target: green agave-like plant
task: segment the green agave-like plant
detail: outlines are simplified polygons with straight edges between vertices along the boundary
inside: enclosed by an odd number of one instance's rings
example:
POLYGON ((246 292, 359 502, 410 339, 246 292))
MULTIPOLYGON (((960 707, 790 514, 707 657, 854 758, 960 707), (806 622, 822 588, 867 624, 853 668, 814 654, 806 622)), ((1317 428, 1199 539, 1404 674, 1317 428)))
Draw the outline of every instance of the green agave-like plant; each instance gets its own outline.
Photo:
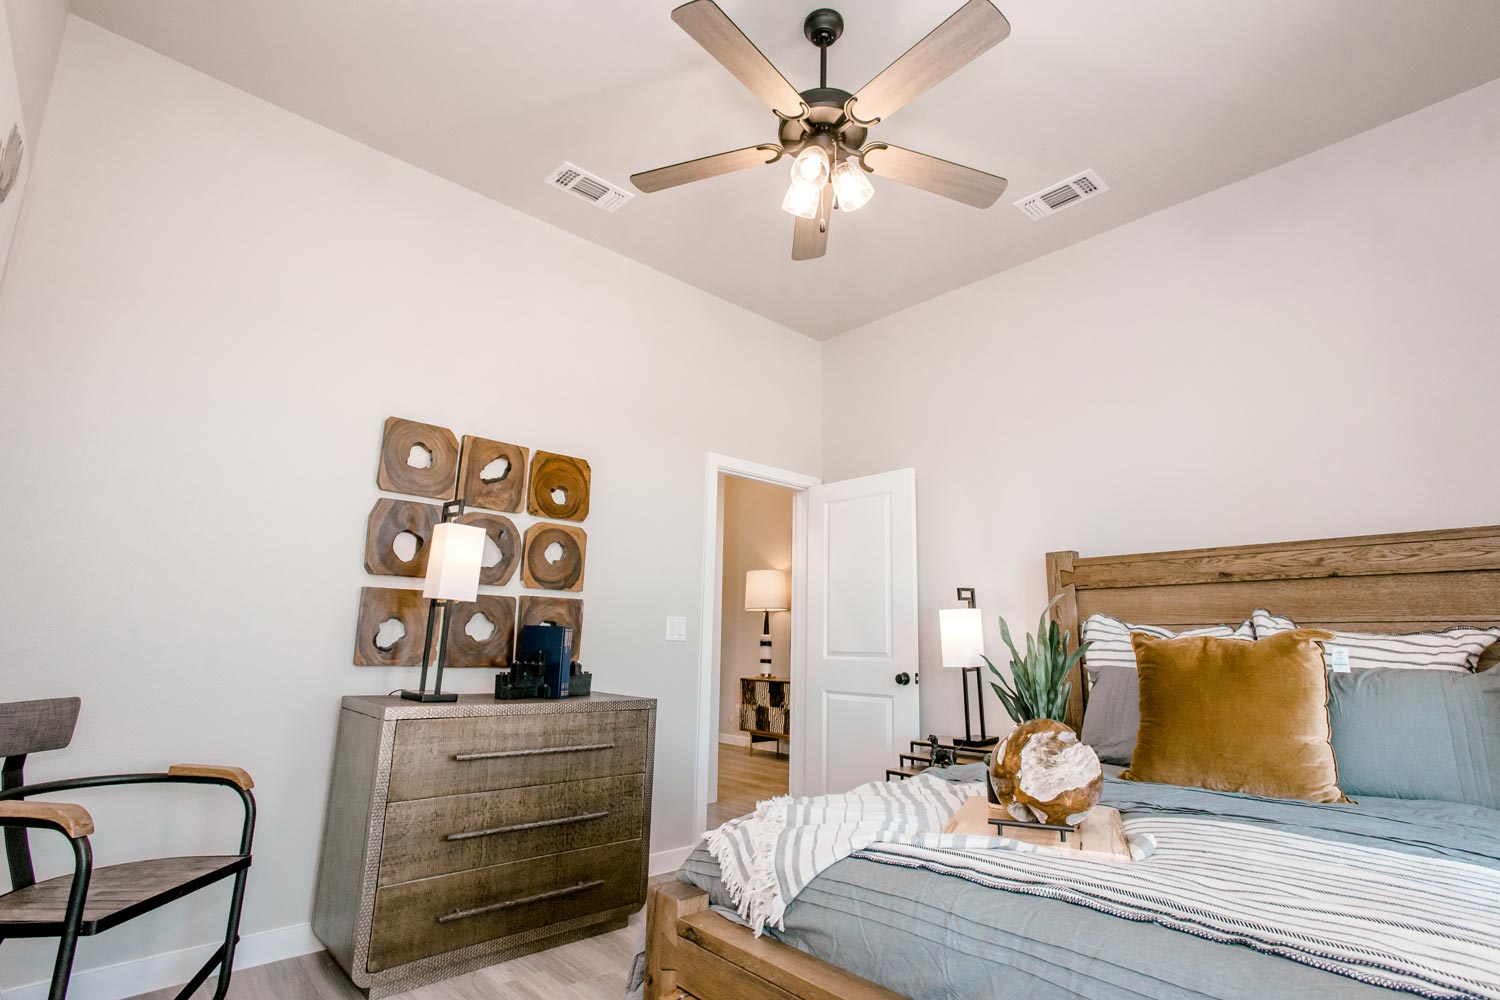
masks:
POLYGON ((1039 623, 1038 636, 1026 635, 1026 656, 1022 657, 1012 639, 1004 617, 1000 618, 1001 635, 1011 654, 1010 669, 1011 681, 985 656, 984 661, 996 678, 992 683, 992 688, 1013 720, 1018 723, 1039 719, 1064 720, 1072 687, 1067 678, 1090 644, 1086 642, 1070 654, 1066 652, 1071 633, 1048 619, 1053 606, 1062 598, 1060 594, 1044 609, 1039 623))

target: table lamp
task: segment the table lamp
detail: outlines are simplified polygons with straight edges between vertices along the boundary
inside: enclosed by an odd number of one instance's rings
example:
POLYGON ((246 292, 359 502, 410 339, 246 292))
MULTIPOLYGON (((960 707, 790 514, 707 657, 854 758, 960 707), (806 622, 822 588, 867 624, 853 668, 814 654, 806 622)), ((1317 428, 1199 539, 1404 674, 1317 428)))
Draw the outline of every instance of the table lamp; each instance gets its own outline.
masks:
POLYGON ((462 512, 462 501, 451 501, 443 506, 443 520, 433 530, 423 592, 423 596, 431 601, 418 690, 402 690, 399 695, 404 699, 422 702, 455 702, 457 694, 441 692, 441 687, 452 606, 456 602, 473 602, 477 597, 485 540, 485 530, 477 526, 454 523, 448 518, 462 512), (441 614, 442 620, 437 646, 436 669, 433 690, 426 692, 428 671, 432 656, 434 618, 441 614))
POLYGON ((943 667, 963 670, 965 737, 955 741, 957 745, 975 748, 992 746, 998 742, 998 737, 989 737, 986 732, 983 705, 983 692, 980 665, 983 661, 983 639, 982 612, 974 606, 974 592, 972 588, 958 588, 958 599, 967 602, 967 607, 939 610, 939 619, 943 667), (970 704, 967 679, 971 670, 975 676, 978 701, 979 735, 975 736, 971 727, 970 704))
POLYGON ((760 661, 762 676, 772 676, 772 642, 769 630, 769 612, 789 610, 787 575, 784 571, 772 570, 752 570, 746 572, 745 595, 745 611, 759 611, 763 613, 763 630, 760 642, 761 657, 760 661))

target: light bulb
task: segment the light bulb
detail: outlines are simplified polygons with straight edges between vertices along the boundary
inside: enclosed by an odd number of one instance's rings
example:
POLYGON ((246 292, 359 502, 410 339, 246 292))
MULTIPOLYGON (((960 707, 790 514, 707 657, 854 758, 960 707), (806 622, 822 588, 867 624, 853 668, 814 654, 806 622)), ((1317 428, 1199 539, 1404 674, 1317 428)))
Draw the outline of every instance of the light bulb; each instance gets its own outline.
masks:
POLYGON ((828 154, 821 146, 811 145, 798 154, 792 163, 791 175, 794 180, 800 180, 820 186, 829 179, 830 167, 828 154))
POLYGON ((794 177, 783 200, 782 209, 795 216, 805 219, 813 219, 818 216, 821 205, 823 184, 813 183, 794 177))
POLYGON ((838 163, 832 174, 832 185, 841 211, 854 211, 862 207, 873 197, 874 189, 864 170, 851 160, 845 159, 838 163))

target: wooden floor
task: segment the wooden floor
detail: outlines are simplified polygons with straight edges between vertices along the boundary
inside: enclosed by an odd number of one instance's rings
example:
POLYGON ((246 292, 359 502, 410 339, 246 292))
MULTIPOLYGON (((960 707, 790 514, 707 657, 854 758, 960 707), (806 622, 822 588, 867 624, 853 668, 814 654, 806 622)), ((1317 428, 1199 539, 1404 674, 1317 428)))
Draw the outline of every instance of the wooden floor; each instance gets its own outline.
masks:
POLYGON ((770 742, 758 744, 768 749, 758 749, 752 754, 742 747, 719 743, 719 763, 717 801, 708 805, 708 829, 713 829, 730 819, 753 811, 759 801, 788 793, 788 759, 772 752, 770 742))
MULTIPOLYGON (((627 927, 397 995, 401 1000, 481 1000, 500 997, 517 1000, 596 1000, 623 997, 629 965, 642 939, 645 909, 633 914, 627 927)), ((227 1000, 365 1000, 363 996, 326 952, 320 952, 235 972, 227 1000)), ((171 1000, 177 995, 174 988, 143 995, 135 1000, 171 1000)), ((195 999, 212 997, 216 981, 212 979, 195 993, 195 999)), ((651 879, 652 884, 673 876, 666 874, 651 879)))

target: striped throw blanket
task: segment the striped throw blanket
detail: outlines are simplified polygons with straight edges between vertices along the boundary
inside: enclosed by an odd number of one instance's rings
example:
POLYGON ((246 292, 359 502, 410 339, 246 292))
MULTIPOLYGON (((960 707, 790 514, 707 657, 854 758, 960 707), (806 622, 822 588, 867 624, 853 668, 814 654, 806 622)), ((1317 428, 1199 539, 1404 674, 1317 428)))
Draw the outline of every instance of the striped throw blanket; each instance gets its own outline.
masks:
POLYGON ((1500 871, 1454 860, 1322 839, 1255 823, 1232 822, 1210 816, 1125 815, 1125 824, 1137 864, 1099 863, 1001 838, 941 834, 942 828, 966 798, 981 791, 980 783, 953 784, 929 775, 903 782, 873 783, 841 795, 767 801, 754 814, 726 824, 708 838, 726 887, 758 934, 765 925, 780 927, 785 908, 814 876, 845 856, 936 872, 993 888, 1061 900, 1129 920, 1147 922, 1214 941, 1242 945, 1366 983, 1435 998, 1500 998, 1500 871))
POLYGON ((1052 854, 1019 858, 996 852, 928 849, 920 845, 874 844, 855 855, 879 863, 922 868, 999 889, 1062 900, 1134 921, 1149 922, 1210 940, 1243 945, 1370 984, 1436 998, 1500 998, 1500 871, 1460 862, 1324 840, 1262 826, 1209 819, 1147 816, 1125 818, 1130 839, 1149 837, 1155 849, 1146 863, 1123 865, 1099 864, 1052 854))
POLYGON ((926 774, 905 781, 868 783, 846 793, 793 799, 784 796, 761 803, 753 814, 732 820, 708 834, 708 848, 720 866, 721 878, 739 910, 758 936, 767 925, 782 928, 784 909, 813 878, 833 864, 872 845, 900 845, 938 850, 995 853, 1061 853, 1008 838, 942 833, 944 827, 968 798, 983 791, 981 782, 954 783, 926 774))

